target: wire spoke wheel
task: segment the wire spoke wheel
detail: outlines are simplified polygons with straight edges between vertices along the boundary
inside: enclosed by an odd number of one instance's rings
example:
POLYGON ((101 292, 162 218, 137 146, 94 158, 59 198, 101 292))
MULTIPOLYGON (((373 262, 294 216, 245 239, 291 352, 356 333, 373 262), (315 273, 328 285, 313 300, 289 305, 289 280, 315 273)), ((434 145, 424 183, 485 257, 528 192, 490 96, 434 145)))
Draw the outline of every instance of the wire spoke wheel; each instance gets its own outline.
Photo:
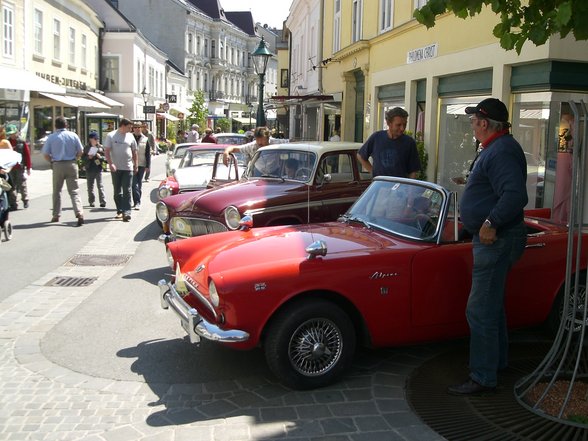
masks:
POLYGON ((295 369, 300 373, 304 375, 311 376, 320 375, 329 370, 332 366, 336 364, 340 357, 343 349, 343 338, 340 330, 332 321, 325 319, 312 319, 304 323, 296 329, 290 341, 288 352, 290 361, 295 369))

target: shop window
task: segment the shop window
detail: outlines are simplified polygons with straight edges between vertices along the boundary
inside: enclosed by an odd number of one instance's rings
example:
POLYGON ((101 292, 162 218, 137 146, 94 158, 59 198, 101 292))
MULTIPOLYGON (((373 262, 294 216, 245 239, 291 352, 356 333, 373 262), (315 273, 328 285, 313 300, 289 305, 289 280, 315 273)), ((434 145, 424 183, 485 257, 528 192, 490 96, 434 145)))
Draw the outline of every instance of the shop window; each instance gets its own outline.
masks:
MULTIPOLYGON (((514 96, 513 115, 513 135, 521 144, 526 154, 528 176, 527 185, 530 207, 552 208, 552 220, 564 223, 569 222, 573 150, 576 142, 575 119, 569 101, 587 101, 587 96, 579 93, 575 94, 552 92, 519 94, 514 96)), ((580 124, 580 134, 583 129, 580 124)))
POLYGON ((52 132, 53 128, 53 122, 54 118, 53 113, 53 107, 49 106, 44 107, 34 107, 34 127, 32 133, 32 137, 34 141, 34 146, 35 150, 41 150, 43 143, 43 141, 48 134, 52 132))
POLYGON ((476 154, 477 147, 468 116, 464 113, 467 106, 474 106, 488 96, 472 96, 463 98, 445 99, 441 100, 439 131, 439 146, 436 182, 450 190, 455 191, 461 194, 463 187, 462 180, 466 178, 476 154))

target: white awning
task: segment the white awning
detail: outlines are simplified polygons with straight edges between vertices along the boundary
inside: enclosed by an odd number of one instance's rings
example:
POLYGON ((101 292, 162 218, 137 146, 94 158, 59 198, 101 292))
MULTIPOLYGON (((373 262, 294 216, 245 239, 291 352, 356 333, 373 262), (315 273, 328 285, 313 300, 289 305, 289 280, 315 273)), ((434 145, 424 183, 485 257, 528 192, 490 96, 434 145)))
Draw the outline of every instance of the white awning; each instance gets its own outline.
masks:
POLYGON ((179 113, 183 113, 186 116, 190 115, 192 112, 189 110, 178 105, 172 104, 170 104, 170 111, 174 111, 179 113))
POLYGON ((58 95, 49 93, 41 93, 41 95, 59 102, 67 106, 79 108, 102 109, 110 109, 110 107, 104 104, 97 101, 75 96, 58 95))
POLYGON ((65 93, 66 89, 65 88, 52 83, 36 75, 32 72, 0 66, 0 89, 23 90, 42 92, 59 93, 65 93))
POLYGON ((157 118, 164 118, 170 121, 179 121, 179 118, 176 117, 168 113, 157 113, 157 118))
POLYGON ((252 118, 250 119, 247 117, 233 117, 232 119, 241 123, 245 125, 250 125, 255 126, 256 124, 256 118, 252 118))
POLYGON ((124 106, 124 104, 117 101, 99 93, 93 92, 86 92, 89 96, 96 100, 105 104, 108 106, 115 107, 115 106, 122 107, 124 106))

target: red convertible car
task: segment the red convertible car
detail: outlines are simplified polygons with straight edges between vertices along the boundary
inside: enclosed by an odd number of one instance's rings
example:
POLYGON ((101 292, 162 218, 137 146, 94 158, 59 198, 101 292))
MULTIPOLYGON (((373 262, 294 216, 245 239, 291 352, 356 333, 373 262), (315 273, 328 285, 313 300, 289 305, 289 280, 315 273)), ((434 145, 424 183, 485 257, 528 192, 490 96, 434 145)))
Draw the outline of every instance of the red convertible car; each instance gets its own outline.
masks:
MULTIPOLYGON (((378 177, 338 222, 293 226, 284 226, 250 229, 250 222, 243 220, 241 230, 167 243, 168 260, 175 271, 173 281, 159 281, 162 307, 173 309, 193 343, 206 338, 241 350, 263 346, 268 366, 281 381, 292 388, 315 388, 334 382, 351 363, 357 345, 382 347, 453 338, 469 334, 465 311, 470 285, 472 265, 472 243, 459 221, 456 195, 435 184, 407 179, 378 177)), ((522 327, 547 322, 557 328, 561 314, 566 265, 567 229, 542 218, 527 216, 528 244, 523 256, 512 269, 507 285, 506 304, 509 327, 522 327)), ((582 284, 585 280, 588 239, 584 236, 582 266, 582 284)), ((585 285, 578 291, 585 296, 585 285)))
POLYGON ((371 173, 362 170, 355 156, 361 144, 357 143, 326 143, 288 143, 260 148, 253 157, 241 180, 200 192, 174 195, 163 199, 156 204, 156 218, 165 231, 160 240, 164 242, 206 234, 239 229, 239 220, 246 214, 253 218, 253 227, 296 224, 312 222, 332 221, 345 212, 369 185, 372 178, 371 173))

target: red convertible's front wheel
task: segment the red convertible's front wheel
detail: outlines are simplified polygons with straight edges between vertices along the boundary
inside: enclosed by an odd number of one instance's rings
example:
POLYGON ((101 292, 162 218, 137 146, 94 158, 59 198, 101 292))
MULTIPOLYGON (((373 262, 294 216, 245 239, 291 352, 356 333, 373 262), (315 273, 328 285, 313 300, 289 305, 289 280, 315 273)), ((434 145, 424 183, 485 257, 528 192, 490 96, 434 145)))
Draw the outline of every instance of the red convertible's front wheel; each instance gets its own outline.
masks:
POLYGON ((265 351, 266 359, 271 370, 285 384, 295 389, 308 389, 324 386, 332 382, 350 365, 355 351, 356 339, 354 328, 349 316, 338 306, 328 301, 315 299, 304 299, 293 304, 281 311, 272 321, 266 333, 265 351))

